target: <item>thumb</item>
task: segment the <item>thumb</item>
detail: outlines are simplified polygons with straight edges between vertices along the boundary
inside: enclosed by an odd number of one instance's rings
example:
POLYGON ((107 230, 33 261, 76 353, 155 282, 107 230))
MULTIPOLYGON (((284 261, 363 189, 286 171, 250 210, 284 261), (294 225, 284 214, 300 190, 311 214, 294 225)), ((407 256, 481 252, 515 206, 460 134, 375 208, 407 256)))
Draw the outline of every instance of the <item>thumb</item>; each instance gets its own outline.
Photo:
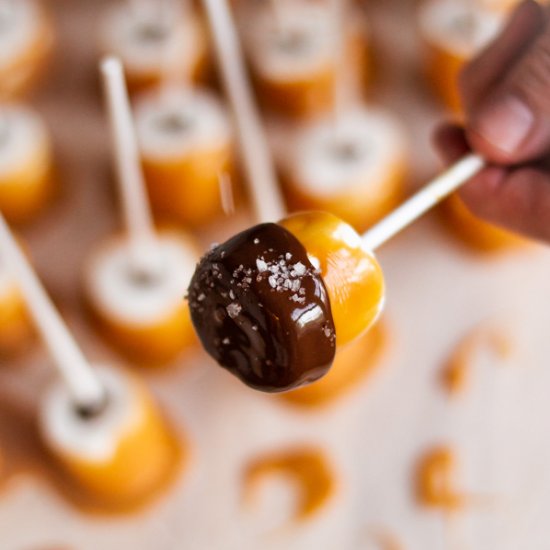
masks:
POLYGON ((473 148, 485 155, 491 161, 506 164, 515 164, 535 160, 550 152, 550 25, 547 21, 544 29, 517 62, 483 99, 469 114, 466 128, 468 140, 473 148))

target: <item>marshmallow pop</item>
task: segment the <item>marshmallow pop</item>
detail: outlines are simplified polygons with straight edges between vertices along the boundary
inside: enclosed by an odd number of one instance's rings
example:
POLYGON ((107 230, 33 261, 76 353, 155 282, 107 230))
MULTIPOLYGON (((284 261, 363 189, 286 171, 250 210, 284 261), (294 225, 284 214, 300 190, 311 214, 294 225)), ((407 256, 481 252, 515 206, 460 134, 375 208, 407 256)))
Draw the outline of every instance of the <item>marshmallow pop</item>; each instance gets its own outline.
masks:
POLYGON ((32 89, 45 71, 54 44, 54 33, 52 25, 41 4, 33 0, 0 0, 0 100, 12 99, 32 89))
POLYGON ((186 2, 182 3, 176 0, 123 0, 111 4, 104 16, 100 30, 100 48, 103 54, 118 56, 122 61, 126 69, 129 91, 133 93, 158 85, 162 80, 167 71, 183 75, 188 80, 196 80, 202 78, 206 70, 208 54, 208 40, 200 17, 186 2), (167 68, 164 52, 168 46, 179 54, 171 58, 170 64, 167 68))
POLYGON ((153 366, 164 364, 173 360, 195 340, 187 309, 183 300, 187 283, 192 273, 197 253, 192 239, 181 232, 169 231, 159 232, 153 227, 141 171, 138 149, 120 60, 111 57, 104 60, 101 65, 115 148, 115 157, 121 193, 121 198, 127 231, 100 244, 91 254, 84 273, 84 293, 89 310, 101 334, 120 352, 135 363, 153 366))
POLYGON ((174 475, 180 463, 180 447, 143 384, 125 372, 105 367, 98 368, 89 363, 54 306, 18 245, 3 217, 0 214, 0 251, 16 278, 27 309, 48 350, 60 377, 40 402, 37 421, 44 445, 65 475, 67 482, 86 495, 86 499, 102 510, 131 508, 149 501, 174 475))

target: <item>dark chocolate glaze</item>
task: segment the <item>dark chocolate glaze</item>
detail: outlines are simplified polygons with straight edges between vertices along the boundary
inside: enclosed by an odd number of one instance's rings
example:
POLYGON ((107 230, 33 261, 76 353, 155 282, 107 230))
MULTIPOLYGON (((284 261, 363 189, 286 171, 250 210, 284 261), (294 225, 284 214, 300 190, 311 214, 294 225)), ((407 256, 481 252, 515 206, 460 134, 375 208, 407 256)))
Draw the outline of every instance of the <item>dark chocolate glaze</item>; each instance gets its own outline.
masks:
POLYGON ((201 259, 192 278, 188 296, 192 321, 206 351, 222 366, 253 388, 269 392, 285 391, 316 380, 325 374, 332 364, 335 353, 335 331, 328 294, 320 274, 310 262, 304 247, 290 232, 277 224, 265 223, 241 232, 223 244, 215 247, 201 259))

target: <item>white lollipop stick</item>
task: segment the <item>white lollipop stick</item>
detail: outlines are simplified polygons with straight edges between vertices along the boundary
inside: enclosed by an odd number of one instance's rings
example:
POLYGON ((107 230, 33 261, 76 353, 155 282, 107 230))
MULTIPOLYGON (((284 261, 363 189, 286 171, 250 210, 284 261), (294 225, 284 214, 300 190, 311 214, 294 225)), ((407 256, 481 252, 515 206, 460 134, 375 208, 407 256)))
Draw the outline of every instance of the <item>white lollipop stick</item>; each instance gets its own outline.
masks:
POLYGON ((267 141, 260 118, 245 71, 241 50, 233 20, 228 7, 227 0, 202 0, 209 19, 219 66, 228 96, 234 112, 240 143, 240 150, 246 171, 249 189, 257 219, 263 222, 277 221, 285 215, 284 201, 278 187, 273 164, 267 141))
POLYGON ((0 247, 6 259, 6 263, 13 272, 27 308, 51 355, 78 409, 84 411, 94 411, 99 409, 105 400, 105 391, 97 376, 68 329, 40 282, 36 274, 19 246, 5 221, 4 217, 0 214, 0 247))
POLYGON ((125 221, 130 240, 132 260, 132 265, 137 272, 150 273, 155 267, 156 237, 143 177, 138 146, 133 123, 132 115, 121 62, 118 58, 110 56, 101 61, 101 68, 115 152, 115 159, 118 179, 121 191, 125 221))
POLYGON ((333 31, 335 35, 335 48, 333 53, 335 70, 334 81, 333 119, 334 129, 334 137, 336 142, 340 143, 342 139, 342 130, 344 114, 349 105, 349 69, 345 53, 346 46, 345 25, 345 9, 346 5, 344 0, 330 0, 330 4, 329 9, 331 9, 333 22, 333 31))
POLYGON ((376 225, 370 229, 362 236, 363 244, 367 249, 374 251, 392 237, 441 201, 475 175, 486 165, 482 157, 476 154, 469 154, 457 162, 444 172, 429 183, 376 225))

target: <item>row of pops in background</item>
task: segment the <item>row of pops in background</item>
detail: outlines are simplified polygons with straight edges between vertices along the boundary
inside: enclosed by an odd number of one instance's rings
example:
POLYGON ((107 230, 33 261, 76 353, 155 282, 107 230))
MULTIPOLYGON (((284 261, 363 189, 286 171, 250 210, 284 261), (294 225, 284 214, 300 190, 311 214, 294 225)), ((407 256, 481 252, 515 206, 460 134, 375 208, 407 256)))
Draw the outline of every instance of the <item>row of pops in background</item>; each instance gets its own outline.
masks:
MULTIPOLYGON (((364 99, 374 75, 369 60, 376 58, 375 45, 369 41, 368 18, 361 5, 347 5, 341 19, 336 18, 333 3, 310 0, 286 0, 279 3, 241 1, 237 6, 237 17, 260 101, 265 107, 281 182, 290 210, 311 209, 331 211, 361 231, 379 219, 400 201, 406 192, 408 146, 406 133, 394 116, 364 99), (343 35, 342 52, 337 49, 343 35)), ((238 205, 241 194, 232 123, 226 108, 213 89, 208 36, 202 13, 194 6, 170 2, 126 2, 114 4, 98 23, 100 50, 118 55, 123 61, 134 100, 136 125, 144 173, 153 212, 159 223, 176 223, 188 229, 202 227, 223 215, 219 184, 220 174, 230 174, 238 205)), ((31 222, 55 194, 57 182, 53 149, 47 129, 38 114, 22 104, 11 102, 43 74, 47 78, 47 53, 54 45, 55 32, 41 4, 26 1, 6 3, 2 11, 3 69, 1 96, 5 99, 0 126, 2 168, 0 182, 0 209, 11 223, 31 222)), ((459 111, 455 81, 461 65, 497 33, 507 13, 499 3, 451 0, 431 0, 418 5, 419 33, 428 46, 426 76, 450 108, 459 111)), ((517 238, 472 217, 457 197, 451 197, 443 206, 445 220, 468 242, 484 249, 498 249, 516 244, 517 238)), ((118 345, 136 358, 164 362, 174 357, 181 347, 170 338, 169 321, 162 329, 165 349, 150 352, 134 347, 136 334, 128 336, 118 322, 107 322, 106 334, 118 334, 118 345)), ((4 348, 18 346, 17 340, 25 340, 26 329, 4 330, 4 348)), ((113 256, 104 249, 93 263, 106 263, 100 258, 113 256)), ((18 318, 16 303, 5 307, 18 318)), ((17 302, 15 294, 6 291, 8 301, 17 302)), ((172 325, 179 335, 190 330, 172 325)), ((191 338, 177 338, 183 347, 191 338)), ((189 254, 196 255, 189 238, 189 254)))
MULTIPOLYGON (((347 62, 344 72, 335 51, 341 32, 335 28, 330 4, 288 2, 275 21, 271 5, 238 6, 245 45, 249 45, 251 69, 267 111, 279 112, 279 120, 291 131, 281 140, 291 146, 282 153, 275 147, 289 204, 332 211, 362 229, 387 212, 404 193, 406 157, 403 131, 391 116, 358 98, 367 78, 363 76, 370 46, 364 35, 364 26, 346 25, 341 27, 352 32, 343 55, 347 62), (252 17, 262 18, 268 30, 248 36, 247 29, 263 29, 262 25, 249 24, 252 17), (341 81, 345 81, 344 100, 338 98, 341 81), (337 149, 332 150, 335 131, 339 137, 337 149), (262 74, 271 67, 277 76, 262 74), (305 17, 302 10, 313 10, 311 17, 305 17), (293 69, 281 78, 280 69, 293 69), (253 61, 265 51, 266 59, 253 61), (346 79, 348 70, 354 78, 346 79)), ((161 221, 196 227, 220 214, 219 177, 236 166, 231 120, 212 92, 191 83, 195 69, 184 75, 170 69, 174 59, 182 59, 175 39, 167 40, 177 25, 199 20, 178 6, 142 2, 121 4, 116 9, 129 10, 130 17, 118 17, 121 25, 135 24, 129 31, 112 33, 117 38, 109 48, 124 60, 131 89, 160 83, 160 88, 135 93, 135 118, 144 172, 153 209, 161 221), (135 79, 133 62, 148 57, 129 51, 137 40, 137 50, 145 49, 157 70, 157 78, 135 79)), ((158 234, 163 268, 162 281, 130 276, 125 263, 128 243, 120 236, 97 248, 84 274, 88 307, 105 337, 133 361, 157 364, 172 361, 193 339, 182 296, 198 253, 193 241, 178 230, 158 234)), ((9 221, 31 221, 35 209, 42 207, 56 174, 48 134, 39 118, 26 108, 7 103, 2 111, 2 142, 8 207, 0 206, 9 221), (16 206, 10 215, 10 204, 16 206)), ((6 329, 1 332, 8 348, 18 347, 29 331, 23 304, 17 297, 17 284, 11 279, 6 265, 6 329)), ((33 19, 47 25, 34 3, 9 3, 1 16, 28 24, 33 19)), ((150 449, 171 449, 171 440, 154 414, 145 416, 143 439, 162 440, 150 449)), ((85 464, 69 461, 69 466, 81 480, 92 479, 93 491, 124 495, 124 491, 110 483, 97 487, 95 473, 85 464)), ((68 415, 70 399, 58 393, 50 402, 50 415, 68 415)), ((373 349, 373 335, 359 347, 345 349, 343 363, 354 366, 349 354, 364 357, 365 349, 373 349)), ((474 4, 467 6, 467 17, 493 17, 501 21, 503 17, 474 4)), ((353 375, 336 365, 332 379, 335 385, 352 383, 353 375)), ((171 450, 151 457, 161 471, 174 454, 171 450)), ((105 375, 111 394, 124 396, 124 387, 105 375)), ((27 73, 34 73, 43 60, 30 58, 27 73)), ((88 434, 81 432, 75 448, 88 445, 88 434)), ((472 22, 450 26, 471 34, 472 22)), ((122 479, 117 468, 103 479, 122 479)), ((197 22, 197 33, 205 42, 204 29, 197 22)), ((118 21, 114 15, 106 28, 118 21)), ((196 33, 184 33, 186 41, 196 33)), ((128 465, 128 455, 119 463, 128 465)), ((120 446, 120 457, 128 453, 120 446)), ((143 487, 132 488, 139 494, 143 487)), ((206 51, 196 47, 188 51, 206 51)), ((54 434, 62 440, 66 434, 54 434)))

